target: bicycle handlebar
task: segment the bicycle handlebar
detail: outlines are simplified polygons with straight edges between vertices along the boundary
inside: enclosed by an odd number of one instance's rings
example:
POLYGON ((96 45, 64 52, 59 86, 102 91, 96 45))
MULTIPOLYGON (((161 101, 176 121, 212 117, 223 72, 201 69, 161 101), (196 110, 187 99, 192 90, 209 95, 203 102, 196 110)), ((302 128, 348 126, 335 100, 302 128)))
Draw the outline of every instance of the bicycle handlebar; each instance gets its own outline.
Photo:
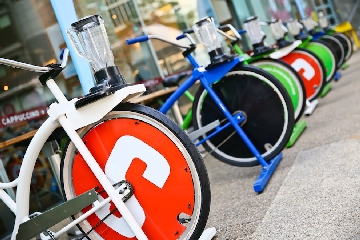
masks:
POLYGON ((191 47, 189 46, 180 44, 170 40, 166 39, 163 37, 159 35, 144 35, 142 36, 136 37, 131 39, 127 39, 126 41, 127 45, 130 45, 135 43, 147 41, 150 39, 155 39, 171 44, 180 48, 190 49, 191 47))
POLYGON ((52 69, 51 68, 47 67, 42 67, 29 64, 15 61, 13 60, 2 58, 0 58, 0 64, 6 65, 9 66, 26 70, 30 71, 39 72, 48 72, 52 69))
MULTIPOLYGON (((224 29, 230 29, 234 34, 237 39, 241 39, 240 33, 241 34, 247 33, 246 32, 246 30, 240 30, 236 31, 236 29, 230 24, 225 24, 227 25, 219 26, 218 28, 218 32, 228 38, 232 40, 236 40, 231 36, 230 36, 222 31, 224 29)), ((177 41, 178 40, 182 39, 188 36, 185 34, 188 34, 194 33, 194 29, 187 29, 189 30, 184 30, 182 34, 176 37, 177 41)))
POLYGON ((69 50, 66 48, 64 48, 61 53, 60 56, 60 60, 62 60, 61 65, 62 68, 65 68, 67 63, 69 54, 69 50))
POLYGON ((129 45, 140 42, 144 42, 149 40, 149 36, 148 35, 145 35, 137 37, 131 39, 127 39, 126 41, 127 45, 129 45))
POLYGON ((183 38, 187 37, 186 34, 190 34, 195 32, 194 31, 193 29, 187 29, 189 30, 185 30, 182 32, 184 33, 176 37, 177 40, 183 39, 183 38))
MULTIPOLYGON (((48 72, 52 70, 51 66, 47 67, 43 67, 25 63, 20 62, 8 59, 2 58, 0 58, 0 64, 1 64, 13 67, 18 68, 29 71, 40 72, 48 72)), ((65 68, 67 63, 69 52, 69 51, 66 47, 62 52, 60 56, 60 59, 62 59, 61 68, 65 68)))

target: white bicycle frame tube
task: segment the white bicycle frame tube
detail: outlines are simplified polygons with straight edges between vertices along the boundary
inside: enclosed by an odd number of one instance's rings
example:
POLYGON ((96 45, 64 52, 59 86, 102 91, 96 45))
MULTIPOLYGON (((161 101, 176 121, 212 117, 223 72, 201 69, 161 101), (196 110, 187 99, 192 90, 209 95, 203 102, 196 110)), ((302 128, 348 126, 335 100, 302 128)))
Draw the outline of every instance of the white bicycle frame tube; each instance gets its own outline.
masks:
POLYGON ((141 240, 148 239, 123 201, 121 195, 117 192, 108 179, 75 130, 100 120, 117 105, 121 102, 128 102, 140 96, 146 89, 142 84, 122 88, 111 95, 103 98, 91 104, 89 104, 77 110, 74 104, 77 99, 67 100, 53 79, 49 79, 46 83, 50 90, 59 102, 51 104, 48 113, 50 117, 43 123, 34 136, 30 143, 25 154, 20 170, 19 177, 15 180, 9 183, 0 183, 0 197, 11 211, 15 212, 16 218, 11 240, 15 240, 20 224, 29 220, 29 211, 30 183, 36 160, 43 146, 53 131, 61 124, 65 131, 109 196, 114 203, 137 238, 141 240), (17 189, 16 202, 11 199, 3 189, 16 186, 17 184, 17 189))

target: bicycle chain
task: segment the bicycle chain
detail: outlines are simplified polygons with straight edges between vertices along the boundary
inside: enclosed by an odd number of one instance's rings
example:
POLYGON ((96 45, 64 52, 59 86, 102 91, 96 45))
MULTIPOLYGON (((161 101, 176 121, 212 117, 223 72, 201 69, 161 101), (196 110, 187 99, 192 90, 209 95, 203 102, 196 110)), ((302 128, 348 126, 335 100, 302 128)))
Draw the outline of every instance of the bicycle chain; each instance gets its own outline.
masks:
MULTIPOLYGON (((123 193, 127 188, 130 192, 122 198, 122 201, 125 203, 133 194, 134 193, 132 185, 127 181, 125 180, 123 180, 111 186, 115 187, 117 185, 121 186, 124 182, 127 185, 124 190, 123 192, 119 192, 119 193, 123 193)), ((92 227, 88 232, 82 234, 85 234, 80 238, 76 239, 78 240, 81 240, 86 237, 87 238, 89 239, 88 236, 92 231, 102 223, 111 215, 117 210, 116 206, 113 210, 111 210, 109 214, 108 214, 92 227)), ((105 190, 104 189, 96 193, 98 194, 96 195, 100 195, 100 194, 105 192, 105 190)), ((95 191, 97 191, 99 190, 100 186, 96 186, 98 187, 95 187, 95 191)))

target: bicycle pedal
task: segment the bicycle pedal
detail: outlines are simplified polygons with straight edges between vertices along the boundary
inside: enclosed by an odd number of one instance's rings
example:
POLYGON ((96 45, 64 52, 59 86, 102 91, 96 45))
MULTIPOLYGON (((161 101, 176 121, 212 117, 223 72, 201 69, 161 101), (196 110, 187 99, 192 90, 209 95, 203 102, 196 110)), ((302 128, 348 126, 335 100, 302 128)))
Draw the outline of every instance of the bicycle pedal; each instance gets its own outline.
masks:
MULTIPOLYGON (((130 182, 126 181, 127 180, 123 180, 119 182, 112 185, 118 192, 122 197, 123 202, 126 202, 133 194, 134 193, 133 188, 130 182), (118 188, 115 187, 119 186, 118 187, 118 188)), ((105 190, 97 191, 99 190, 95 188, 95 189, 97 192, 97 194, 101 194, 101 193, 105 192, 105 190)), ((95 205, 100 203, 101 202, 95 201, 94 204, 95 205)))

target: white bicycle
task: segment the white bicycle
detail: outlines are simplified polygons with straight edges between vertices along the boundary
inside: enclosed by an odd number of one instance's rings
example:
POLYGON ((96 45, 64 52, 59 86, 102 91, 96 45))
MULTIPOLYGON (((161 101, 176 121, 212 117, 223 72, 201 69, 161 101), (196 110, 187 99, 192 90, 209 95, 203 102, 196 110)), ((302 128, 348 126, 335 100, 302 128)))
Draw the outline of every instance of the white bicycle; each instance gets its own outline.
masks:
POLYGON ((55 239, 77 224, 84 238, 93 239, 182 239, 199 239, 205 227, 210 208, 210 187, 206 169, 200 155, 194 145, 180 127, 158 111, 144 106, 129 103, 146 91, 144 85, 127 85, 117 68, 110 64, 113 60, 106 33, 102 21, 101 16, 91 16, 80 20, 72 25, 78 36, 83 35, 80 41, 85 52, 93 49, 90 62, 95 71, 96 85, 85 98, 67 100, 53 79, 65 68, 68 54, 66 49, 61 65, 55 64, 41 67, 0 58, 0 64, 43 73, 39 80, 50 89, 57 101, 49 106, 48 111, 49 118, 43 123, 31 141, 23 160, 18 179, 8 183, 0 183, 0 198, 16 216, 14 228, 11 239, 30 239, 40 235, 41 239, 55 239), (37 156, 50 135, 60 126, 64 129, 70 140, 63 153, 60 169, 60 176, 63 194, 66 201, 62 204, 43 213, 29 215, 29 198, 31 178, 37 156), (68 217, 72 217, 73 221, 56 233, 48 229, 68 217), (17 187, 16 202, 3 189, 17 187))

